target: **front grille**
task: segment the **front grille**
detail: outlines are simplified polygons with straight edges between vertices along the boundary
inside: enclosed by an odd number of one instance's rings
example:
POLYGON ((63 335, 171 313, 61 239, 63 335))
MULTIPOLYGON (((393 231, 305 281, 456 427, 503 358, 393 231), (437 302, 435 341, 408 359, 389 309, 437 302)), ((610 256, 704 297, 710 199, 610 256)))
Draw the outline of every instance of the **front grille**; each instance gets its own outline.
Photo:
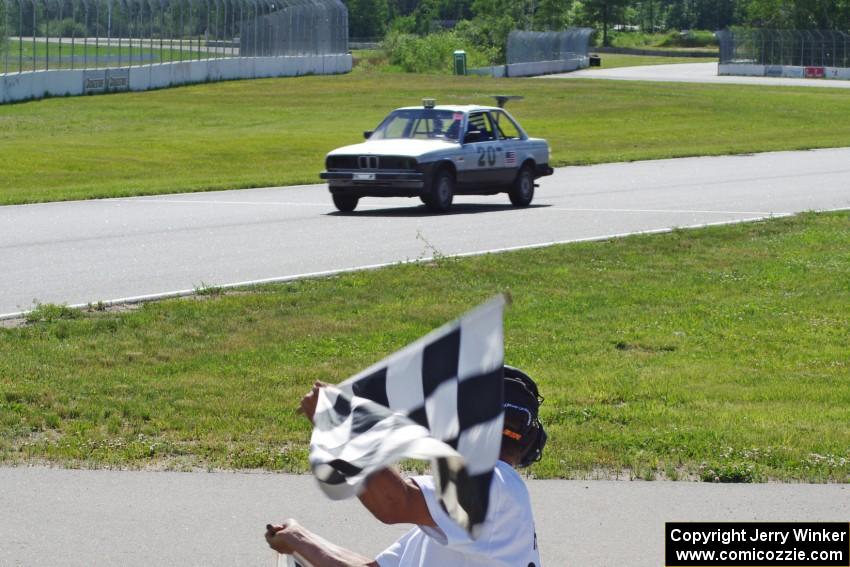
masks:
POLYGON ((360 169, 378 169, 379 159, 377 156, 359 156, 358 159, 358 164, 360 169))
POLYGON ((329 156, 326 161, 326 168, 329 170, 350 170, 354 169, 377 170, 414 171, 417 166, 417 161, 413 158, 401 156, 329 156))

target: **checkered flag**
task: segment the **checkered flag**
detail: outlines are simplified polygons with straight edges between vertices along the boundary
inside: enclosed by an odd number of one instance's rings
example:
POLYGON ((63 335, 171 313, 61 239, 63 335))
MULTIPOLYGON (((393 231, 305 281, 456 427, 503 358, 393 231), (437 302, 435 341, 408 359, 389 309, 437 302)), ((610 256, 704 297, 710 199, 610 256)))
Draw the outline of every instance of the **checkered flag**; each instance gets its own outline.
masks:
POLYGON ((368 475, 401 460, 410 458, 430 460, 442 503, 452 518, 475 537, 487 514, 490 483, 500 450, 503 424, 503 339, 502 316, 505 298, 498 296, 458 319, 438 329, 339 385, 321 389, 316 408, 310 452, 310 463, 322 489, 330 498, 341 499, 356 495, 368 475))

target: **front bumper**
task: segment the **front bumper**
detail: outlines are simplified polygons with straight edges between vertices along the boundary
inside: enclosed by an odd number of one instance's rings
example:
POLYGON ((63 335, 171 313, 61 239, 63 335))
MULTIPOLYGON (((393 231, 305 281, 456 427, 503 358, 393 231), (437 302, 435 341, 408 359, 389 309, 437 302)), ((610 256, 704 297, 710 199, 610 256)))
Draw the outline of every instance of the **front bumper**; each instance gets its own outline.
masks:
POLYGON ((538 164, 535 168, 535 178, 552 175, 555 171, 547 164, 538 164))
POLYGON ((404 196, 411 197, 421 195, 425 186, 425 180, 426 174, 422 172, 382 172, 378 171, 370 172, 356 171, 324 171, 320 173, 320 178, 328 182, 330 192, 335 194, 340 193, 359 197, 372 196, 404 196))

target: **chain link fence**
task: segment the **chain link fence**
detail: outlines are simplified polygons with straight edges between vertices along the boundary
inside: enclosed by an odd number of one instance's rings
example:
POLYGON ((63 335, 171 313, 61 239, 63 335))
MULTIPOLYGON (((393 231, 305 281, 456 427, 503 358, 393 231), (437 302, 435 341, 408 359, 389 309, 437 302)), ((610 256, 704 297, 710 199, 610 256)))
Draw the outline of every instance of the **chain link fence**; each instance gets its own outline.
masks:
POLYGON ((589 28, 572 28, 555 32, 513 31, 508 36, 506 59, 508 64, 566 60, 587 57, 588 53, 590 40, 593 30, 589 28))
POLYGON ((720 64, 742 64, 811 67, 830 67, 845 68, 850 67, 850 34, 834 31, 802 30, 778 30, 736 29, 717 32, 720 49, 720 64))
POLYGON ((348 50, 348 11, 340 0, 0 0, 0 71, 6 74, 40 70, 112 68, 208 59, 280 55, 345 54, 348 50))

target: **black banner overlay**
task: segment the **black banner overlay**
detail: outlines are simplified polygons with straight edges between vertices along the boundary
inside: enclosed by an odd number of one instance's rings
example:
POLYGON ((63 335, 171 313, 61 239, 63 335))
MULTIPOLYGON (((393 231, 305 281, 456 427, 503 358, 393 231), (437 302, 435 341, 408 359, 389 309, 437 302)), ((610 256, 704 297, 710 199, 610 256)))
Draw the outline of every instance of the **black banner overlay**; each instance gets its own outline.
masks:
POLYGON ((850 523, 790 522, 779 523, 767 522, 667 522, 665 526, 665 567, 712 567, 717 566, 744 567, 850 567, 850 523))

